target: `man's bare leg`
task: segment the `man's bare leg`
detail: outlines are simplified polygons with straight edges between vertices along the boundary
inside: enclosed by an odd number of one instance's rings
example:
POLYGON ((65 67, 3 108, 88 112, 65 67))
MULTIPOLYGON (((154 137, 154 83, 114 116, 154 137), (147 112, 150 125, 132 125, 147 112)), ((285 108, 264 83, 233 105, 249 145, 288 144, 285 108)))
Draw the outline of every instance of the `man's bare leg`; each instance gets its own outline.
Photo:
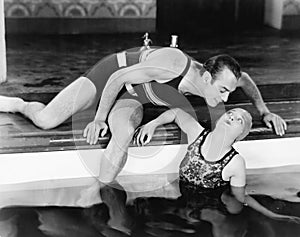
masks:
POLYGON ((16 97, 14 97, 0 96, 0 112, 9 112, 13 113, 22 111, 24 107, 24 103, 25 103, 23 99, 16 97))
POLYGON ((14 97, 10 97, 0 96, 0 112, 20 112, 31 120, 37 126, 43 129, 50 129, 57 126, 63 122, 75 113, 85 109, 89 107, 93 103, 96 96, 96 88, 92 82, 88 78, 81 77, 76 80, 60 92, 48 105, 38 102, 26 102, 20 98, 14 97))
POLYGON ((109 125, 112 135, 112 137, 104 153, 104 157, 101 161, 101 165, 100 169, 99 180, 104 183, 109 183, 113 181, 123 168, 127 160, 128 147, 133 137, 135 130, 139 125, 142 121, 143 113, 142 105, 138 102, 134 100, 127 99, 118 101, 110 113, 108 121, 109 125))
POLYGON ((116 182, 114 182, 110 184, 112 185, 105 185, 107 186, 101 188, 100 191, 101 200, 106 204, 109 209, 109 214, 110 218, 107 223, 111 228, 118 230, 127 234, 130 235, 134 222, 128 213, 126 207, 127 194, 126 192, 121 185, 116 182))
POLYGON ((127 156, 128 148, 134 134, 135 129, 138 127, 142 120, 143 112, 142 106, 138 101, 127 99, 117 101, 117 102, 110 113, 108 121, 112 136, 108 145, 102 157, 101 156, 99 179, 86 190, 83 190, 77 204, 81 206, 85 206, 88 204, 93 203, 93 199, 95 199, 99 196, 99 192, 100 188, 114 181, 116 177, 120 172, 124 166, 127 160, 127 156))

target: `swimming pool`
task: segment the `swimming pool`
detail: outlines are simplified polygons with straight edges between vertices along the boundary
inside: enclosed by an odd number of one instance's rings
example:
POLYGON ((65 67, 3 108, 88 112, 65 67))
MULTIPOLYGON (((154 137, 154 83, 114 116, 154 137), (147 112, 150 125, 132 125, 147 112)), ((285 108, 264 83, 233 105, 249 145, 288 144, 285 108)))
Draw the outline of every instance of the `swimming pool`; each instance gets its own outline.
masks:
MULTIPOLYGON (((81 191, 85 189, 92 180, 82 179, 72 180, 78 184, 73 187, 60 187, 43 181, 43 188, 34 188, 23 191, 1 192, 2 208, 0 212, 0 235, 4 237, 15 236, 100 236, 185 236, 300 236, 300 224, 286 220, 274 220, 256 211, 249 207, 245 207, 232 196, 227 188, 206 192, 197 192, 185 188, 173 179, 177 174, 151 176, 127 177, 123 176, 115 186, 107 186, 99 190, 97 199, 92 200, 92 203, 86 203, 87 207, 77 207, 76 201, 81 191), (14 201, 14 205, 3 207, 3 199, 14 201), (145 186, 152 187, 152 191, 145 191, 145 186), (158 183, 165 186, 158 187, 158 183), (167 182, 173 180, 172 184, 167 182)), ((275 174, 268 172, 268 174, 249 174, 251 191, 256 186, 264 189, 267 182, 270 186, 270 176, 278 178, 271 183, 272 187, 283 185, 282 189, 289 189, 289 194, 285 190, 286 199, 293 191, 296 197, 299 187, 290 188, 296 184, 291 180, 300 178, 300 172, 275 174), (279 184, 276 180, 286 180, 279 184)), ((250 195, 265 207, 273 212, 300 217, 300 202, 292 202, 275 198, 267 195, 250 195)))
MULTIPOLYGON (((296 223, 274 220, 264 216, 248 207, 244 207, 237 213, 226 212, 226 207, 222 193, 200 195, 206 202, 196 203, 194 195, 189 194, 189 198, 185 198, 179 187, 177 180, 178 176, 177 172, 180 159, 185 151, 185 145, 170 145, 166 146, 131 147, 129 151, 129 159, 124 169, 117 179, 122 188, 116 190, 110 187, 106 190, 109 200, 114 200, 118 203, 111 203, 117 210, 112 210, 98 194, 83 202, 78 202, 80 196, 95 180, 100 163, 99 158, 104 150, 86 150, 5 154, 0 155, 0 235, 5 236, 105 236, 214 236, 237 233, 237 236, 298 236, 300 232, 300 226, 296 223), (124 200, 126 196, 126 202, 119 204, 118 200, 124 200), (126 216, 111 216, 118 213, 126 216)), ((300 169, 299 150, 300 138, 295 138, 255 140, 238 142, 235 148, 246 158, 247 168, 247 192, 263 205, 276 213, 287 214, 300 217, 300 169)), ((238 206, 233 199, 234 206, 238 206)))

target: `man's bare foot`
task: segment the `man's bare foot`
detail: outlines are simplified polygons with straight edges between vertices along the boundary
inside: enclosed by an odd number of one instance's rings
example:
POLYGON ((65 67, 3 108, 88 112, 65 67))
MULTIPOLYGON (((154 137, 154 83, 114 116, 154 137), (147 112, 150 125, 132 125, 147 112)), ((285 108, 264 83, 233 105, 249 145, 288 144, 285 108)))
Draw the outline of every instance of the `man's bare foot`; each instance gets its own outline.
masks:
POLYGON ((23 99, 15 97, 0 96, 0 112, 9 112, 13 113, 20 112, 24 109, 24 107, 26 104, 23 99))
POLYGON ((112 228, 119 231, 124 233, 130 235, 132 227, 133 227, 134 223, 132 219, 128 213, 127 214, 126 203, 127 196, 126 192, 121 185, 116 182, 115 182, 101 188, 100 191, 101 198, 103 202, 104 203, 108 206, 110 219, 109 219, 107 224, 112 228))

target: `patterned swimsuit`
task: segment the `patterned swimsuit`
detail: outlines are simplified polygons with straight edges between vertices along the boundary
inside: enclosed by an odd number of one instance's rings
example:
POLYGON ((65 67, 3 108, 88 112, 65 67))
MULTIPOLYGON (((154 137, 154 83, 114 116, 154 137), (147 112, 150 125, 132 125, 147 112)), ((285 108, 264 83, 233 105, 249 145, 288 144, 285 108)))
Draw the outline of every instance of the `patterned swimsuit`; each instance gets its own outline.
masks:
POLYGON ((204 188, 216 188, 228 185, 229 181, 223 180, 222 176, 222 172, 224 168, 238 152, 233 148, 228 152, 224 156, 224 157, 217 161, 206 161, 201 152, 201 148, 206 138, 210 131, 205 128, 198 137, 193 143, 188 146, 187 152, 183 160, 180 165, 180 169, 179 173, 180 177, 180 181, 193 186, 204 188))

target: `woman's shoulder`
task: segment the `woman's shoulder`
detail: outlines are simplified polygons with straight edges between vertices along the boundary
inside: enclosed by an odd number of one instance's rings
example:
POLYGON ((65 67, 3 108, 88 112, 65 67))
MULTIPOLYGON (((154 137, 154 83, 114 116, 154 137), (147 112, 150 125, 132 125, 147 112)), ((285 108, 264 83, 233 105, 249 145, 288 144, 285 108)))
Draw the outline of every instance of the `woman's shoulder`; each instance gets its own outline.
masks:
POLYGON ((228 165, 232 167, 230 168, 237 169, 246 168, 246 163, 244 157, 234 150, 236 154, 233 156, 231 160, 228 164, 228 165))
POLYGON ((223 172, 223 176, 227 179, 226 180, 228 179, 232 181, 233 179, 231 178, 234 178, 235 182, 237 180, 242 180, 242 183, 246 182, 244 181, 246 173, 246 166, 244 158, 239 154, 236 154, 224 168, 223 172))

